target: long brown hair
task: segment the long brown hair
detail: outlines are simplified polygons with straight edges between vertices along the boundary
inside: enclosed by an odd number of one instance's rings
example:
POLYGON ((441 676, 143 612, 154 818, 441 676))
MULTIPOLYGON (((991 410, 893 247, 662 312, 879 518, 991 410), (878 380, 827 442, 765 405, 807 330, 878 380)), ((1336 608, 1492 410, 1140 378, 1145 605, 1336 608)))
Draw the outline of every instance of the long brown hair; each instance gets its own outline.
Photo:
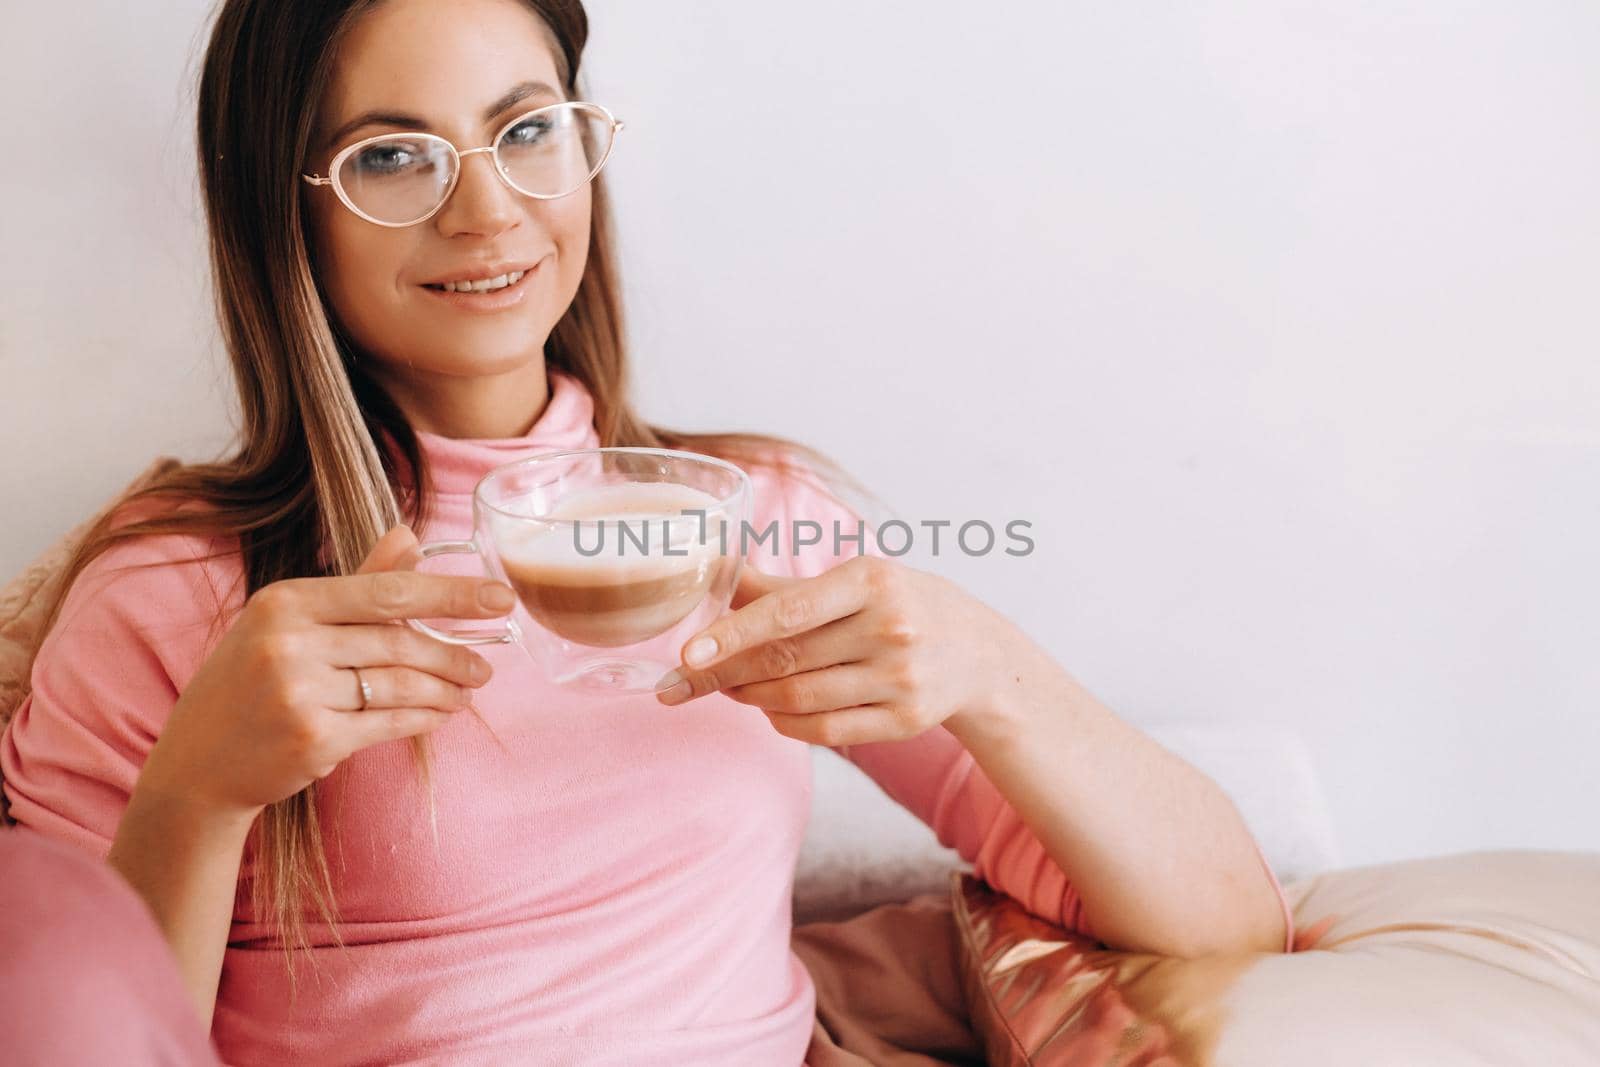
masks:
MULTIPOLYGON (((198 96, 197 148, 214 277, 214 298, 241 408, 239 445, 224 461, 171 468, 96 526, 78 549, 60 586, 63 591, 90 561, 114 544, 133 537, 174 533, 237 537, 248 594, 280 579, 352 573, 384 531, 404 520, 419 529, 427 519, 428 475, 416 436, 392 399, 366 374, 318 286, 300 188, 318 102, 328 83, 342 33, 382 0, 224 0, 204 57, 198 96), (153 517, 123 522, 134 503, 160 505, 153 517)), ((600 444, 669 447, 715 455, 745 464, 786 468, 797 458, 835 484, 860 488, 826 457, 790 440, 754 433, 686 433, 648 424, 630 405, 621 306, 605 184, 596 176, 588 260, 576 296, 544 345, 546 364, 578 379, 593 396, 600 444)), ((286 951, 307 944, 303 911, 310 904, 338 938, 331 878, 319 830, 315 785, 267 808, 256 823, 252 900, 257 919, 276 925, 286 951)), ((522 0, 543 19, 560 49, 558 64, 569 97, 576 97, 580 61, 589 31, 580 0, 522 0)), ((419 773, 427 781, 427 745, 414 737, 419 773)))

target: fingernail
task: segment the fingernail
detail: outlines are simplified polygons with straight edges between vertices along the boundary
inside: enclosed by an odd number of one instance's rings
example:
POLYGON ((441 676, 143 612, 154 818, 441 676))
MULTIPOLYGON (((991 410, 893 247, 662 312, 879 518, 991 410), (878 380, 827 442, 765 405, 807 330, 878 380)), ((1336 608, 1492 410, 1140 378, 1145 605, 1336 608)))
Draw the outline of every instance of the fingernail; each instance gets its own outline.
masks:
POLYGON ((481 657, 475 657, 472 662, 471 677, 474 684, 479 685, 486 683, 492 676, 492 668, 486 660, 481 657))
POLYGON ((691 685, 686 681, 680 681, 663 691, 657 692, 658 700, 669 705, 679 703, 688 697, 691 691, 691 685))
POLYGON ((486 609, 502 612, 510 611, 515 603, 515 595, 509 587, 499 583, 491 582, 480 585, 478 595, 479 604, 486 609))
POLYGON ((689 644, 684 654, 685 662, 691 666, 700 666, 710 661, 715 654, 717 646, 715 640, 710 637, 703 636, 697 638, 689 644))
POLYGON ((683 680, 683 674, 681 670, 674 669, 665 674, 655 685, 655 691, 660 692, 670 688, 683 680))

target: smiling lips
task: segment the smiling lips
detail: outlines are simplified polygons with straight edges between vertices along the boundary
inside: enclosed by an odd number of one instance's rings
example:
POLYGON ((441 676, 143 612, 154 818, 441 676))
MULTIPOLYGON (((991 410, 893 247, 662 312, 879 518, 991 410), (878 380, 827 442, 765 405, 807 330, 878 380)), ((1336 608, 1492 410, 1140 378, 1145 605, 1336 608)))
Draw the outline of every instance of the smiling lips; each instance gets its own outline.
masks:
POLYGON ((486 314, 499 314, 527 304, 530 290, 543 275, 543 266, 549 259, 542 259, 530 264, 498 263, 475 269, 471 267, 459 268, 462 274, 474 274, 478 276, 449 280, 441 280, 422 283, 419 287, 428 292, 432 301, 463 313, 486 314))
POLYGON ((453 292, 485 292, 504 288, 515 283, 527 272, 523 270, 514 270, 493 277, 474 280, 464 280, 439 283, 425 283, 425 287, 438 291, 453 292))

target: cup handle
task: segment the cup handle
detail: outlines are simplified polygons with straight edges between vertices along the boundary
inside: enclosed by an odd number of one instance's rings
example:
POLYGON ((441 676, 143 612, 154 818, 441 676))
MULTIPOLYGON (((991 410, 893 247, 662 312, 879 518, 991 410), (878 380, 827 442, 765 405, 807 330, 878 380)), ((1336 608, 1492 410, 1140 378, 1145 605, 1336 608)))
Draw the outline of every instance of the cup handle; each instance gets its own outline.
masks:
MULTIPOLYGON (((410 626, 436 639, 452 645, 465 645, 508 644, 517 640, 520 635, 519 630, 514 620, 508 618, 500 632, 482 631, 454 631, 438 629, 415 619, 406 619, 410 626)), ((455 541, 431 542, 419 546, 420 555, 424 559, 447 554, 479 554, 475 541, 455 541)))

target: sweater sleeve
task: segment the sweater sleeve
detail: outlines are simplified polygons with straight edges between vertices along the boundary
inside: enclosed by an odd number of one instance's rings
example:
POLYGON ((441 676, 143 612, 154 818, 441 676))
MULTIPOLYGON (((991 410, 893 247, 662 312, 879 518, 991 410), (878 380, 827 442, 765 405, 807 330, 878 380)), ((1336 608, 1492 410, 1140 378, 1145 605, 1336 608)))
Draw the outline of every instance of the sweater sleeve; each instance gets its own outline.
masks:
POLYGON ((196 538, 166 535, 121 542, 92 561, 73 582, 56 621, 36 654, 31 673, 32 690, 0 738, 0 767, 13 820, 105 856, 145 760, 178 696, 220 632, 219 601, 211 574, 199 557, 207 543, 196 538))
MULTIPOLYGON (((930 827, 942 844, 957 851, 980 879, 1015 900, 1036 917, 1094 938, 1093 925, 1069 876, 1047 853, 1042 843, 958 739, 941 725, 910 739, 843 746, 836 750, 870 776, 884 792, 930 827)), ((821 542, 807 549, 784 545, 785 573, 804 578, 824 572, 859 551, 855 542, 836 545, 831 536, 835 521, 848 536, 864 521, 811 475, 787 478, 782 493, 784 519, 817 522, 823 531, 821 542)), ((1277 895, 1286 925, 1285 952, 1293 949, 1293 915, 1281 885, 1257 846, 1256 851, 1277 895)), ((869 526, 859 552, 882 556, 869 526)), ((807 538, 816 530, 805 526, 807 538)))

